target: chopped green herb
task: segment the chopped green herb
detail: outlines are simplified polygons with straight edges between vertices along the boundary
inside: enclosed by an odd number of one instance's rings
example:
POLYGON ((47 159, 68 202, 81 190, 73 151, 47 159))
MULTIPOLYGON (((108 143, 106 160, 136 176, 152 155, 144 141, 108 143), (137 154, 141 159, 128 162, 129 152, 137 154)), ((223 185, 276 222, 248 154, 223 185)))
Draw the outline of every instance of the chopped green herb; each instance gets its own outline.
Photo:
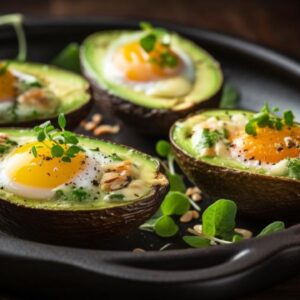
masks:
POLYGON ((278 108, 276 107, 277 108, 271 110, 268 105, 269 104, 265 104, 261 110, 257 113, 253 115, 253 116, 248 122, 245 127, 245 130, 247 134, 255 136, 257 135, 257 127, 262 128, 264 127, 275 128, 278 130, 282 130, 284 124, 288 126, 293 126, 294 118, 294 114, 290 111, 288 111, 284 112, 283 119, 278 117, 273 114, 273 112, 278 112, 278 108), (284 119, 284 123, 283 122, 284 119))
POLYGON ((293 115, 292 111, 288 110, 290 111, 285 111, 284 114, 284 120, 286 125, 289 126, 293 126, 294 120, 294 113, 293 115))
POLYGON ((156 35, 155 35, 151 33, 141 38, 140 43, 142 47, 145 51, 149 53, 150 52, 154 50, 155 46, 157 40, 156 35))
POLYGON ((287 163, 288 169, 288 177, 298 180, 300 180, 300 159, 298 158, 290 158, 287 163))
POLYGON ((201 135, 200 140, 198 145, 200 149, 205 148, 210 148, 212 147, 219 141, 223 138, 225 138, 226 131, 222 132, 221 132, 217 130, 210 130, 206 128, 204 128, 201 133, 201 135))
POLYGON ((34 157, 37 157, 38 156, 36 147, 34 145, 31 150, 34 157))
POLYGON ((111 193, 113 194, 109 194, 108 197, 109 200, 122 200, 126 197, 125 196, 124 194, 116 193, 111 193))
POLYGON ((85 200, 87 199, 89 194, 84 189, 80 187, 81 188, 76 188, 72 190, 70 196, 71 200, 80 201, 80 202, 85 200))

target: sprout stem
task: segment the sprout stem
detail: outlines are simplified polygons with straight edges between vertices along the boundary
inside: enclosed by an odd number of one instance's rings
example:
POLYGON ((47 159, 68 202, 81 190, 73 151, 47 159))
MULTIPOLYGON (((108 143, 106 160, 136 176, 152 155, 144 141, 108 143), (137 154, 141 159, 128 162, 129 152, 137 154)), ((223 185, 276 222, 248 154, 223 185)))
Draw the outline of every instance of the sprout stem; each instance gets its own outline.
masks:
POLYGON ((3 25, 11 25, 13 26, 16 33, 17 38, 18 42, 18 54, 16 58, 17 60, 21 61, 25 61, 27 56, 27 45, 26 38, 23 26, 23 16, 19 14, 10 14, 8 15, 0 16, 0 26, 3 25))

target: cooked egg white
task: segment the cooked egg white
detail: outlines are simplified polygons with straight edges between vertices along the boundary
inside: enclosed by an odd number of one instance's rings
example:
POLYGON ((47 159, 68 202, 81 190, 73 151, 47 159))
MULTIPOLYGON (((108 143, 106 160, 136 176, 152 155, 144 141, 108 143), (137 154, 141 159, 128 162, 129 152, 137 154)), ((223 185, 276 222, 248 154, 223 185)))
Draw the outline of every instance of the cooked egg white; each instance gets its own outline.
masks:
POLYGON ((155 59, 155 55, 159 55, 162 50, 159 45, 152 55, 143 50, 139 43, 141 37, 141 33, 125 34, 111 44, 104 59, 104 72, 107 78, 122 85, 124 85, 138 92, 153 96, 168 98, 179 97, 188 94, 192 87, 194 81, 195 73, 193 63, 188 55, 178 47, 172 45, 172 52, 178 57, 179 63, 177 67, 171 68, 164 68, 154 63, 150 63, 151 59, 155 59))

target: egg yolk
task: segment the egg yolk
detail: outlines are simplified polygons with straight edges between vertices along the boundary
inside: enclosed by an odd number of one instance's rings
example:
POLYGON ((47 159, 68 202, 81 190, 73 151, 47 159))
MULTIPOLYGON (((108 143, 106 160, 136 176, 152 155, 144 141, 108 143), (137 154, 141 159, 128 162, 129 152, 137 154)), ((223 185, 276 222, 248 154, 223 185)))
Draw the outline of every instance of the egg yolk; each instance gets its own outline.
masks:
POLYGON ((44 144, 37 142, 33 142, 21 146, 17 148, 11 153, 10 158, 13 162, 9 171, 10 178, 16 183, 37 188, 46 188, 51 189, 63 184, 70 182, 82 169, 85 162, 85 157, 84 153, 80 152, 69 162, 62 161, 61 158, 52 158, 51 151, 47 146, 51 146, 51 142, 47 142, 46 147, 44 144), (38 156, 35 158, 31 152, 33 146, 37 147, 38 156))
MULTIPOLYGON (((16 92, 14 87, 15 79, 13 75, 7 70, 2 74, 0 76, 0 102, 9 100, 15 97, 16 92)), ((0 67, 1 69, 1 64, 0 67)))
POLYGON ((261 128, 257 128, 257 135, 255 136, 242 133, 243 147, 242 151, 245 158, 251 160, 256 160, 267 163, 277 163, 282 160, 287 158, 300 157, 300 128, 295 126, 288 128, 286 125, 282 130, 278 130, 267 127, 261 128))
POLYGON ((128 80, 139 81, 149 81, 164 78, 178 74, 180 72, 182 65, 178 56, 171 50, 165 46, 159 43, 157 43, 154 49, 149 53, 143 49, 138 41, 133 42, 129 43, 122 46, 116 51, 113 57, 113 61, 117 68, 121 70, 124 75, 128 80), (173 68, 161 66, 159 63, 155 63, 155 61, 159 61, 161 54, 167 52, 177 58, 178 64, 173 68))

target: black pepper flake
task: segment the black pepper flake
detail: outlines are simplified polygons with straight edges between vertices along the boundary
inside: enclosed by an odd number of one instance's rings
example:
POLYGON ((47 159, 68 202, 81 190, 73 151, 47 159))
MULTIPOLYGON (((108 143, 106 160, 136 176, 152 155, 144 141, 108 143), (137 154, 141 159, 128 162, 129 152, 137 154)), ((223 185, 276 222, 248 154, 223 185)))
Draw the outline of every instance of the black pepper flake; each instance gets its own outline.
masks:
POLYGON ((95 186, 99 186, 99 182, 96 180, 92 180, 92 184, 95 186))

